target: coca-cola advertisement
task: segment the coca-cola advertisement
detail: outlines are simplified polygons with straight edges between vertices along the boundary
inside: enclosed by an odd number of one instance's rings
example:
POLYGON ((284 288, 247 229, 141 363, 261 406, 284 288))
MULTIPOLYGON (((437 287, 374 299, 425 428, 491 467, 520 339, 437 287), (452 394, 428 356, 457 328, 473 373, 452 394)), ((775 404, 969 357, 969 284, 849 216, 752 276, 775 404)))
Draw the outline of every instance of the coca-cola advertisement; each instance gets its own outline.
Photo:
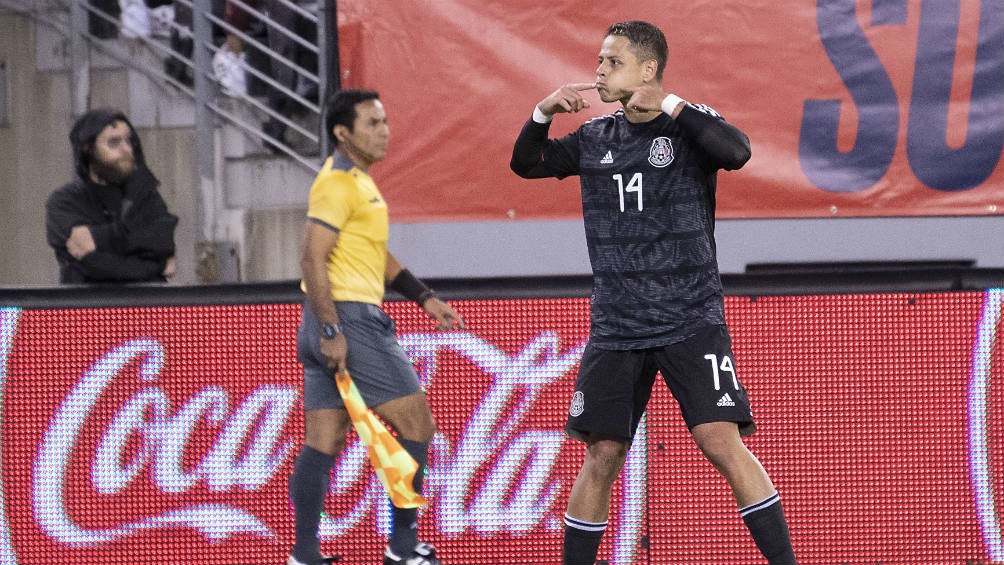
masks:
MULTIPOLYGON (((76 308, 0 308, 0 473, 0 564, 140 564, 259 565, 284 563, 292 545, 293 525, 286 484, 303 435, 301 371, 295 352, 298 303, 195 306, 76 308)), ((768 470, 782 497, 800 564, 963 564, 1004 562, 1004 498, 1004 408, 1002 290, 980 292, 728 297, 726 304, 739 375, 750 394, 759 431, 746 442, 768 470)), ((529 564, 560 563, 564 507, 583 456, 583 447, 562 433, 581 352, 588 336, 588 300, 584 298, 454 300, 468 328, 443 333, 412 303, 390 301, 384 306, 396 321, 400 341, 419 372, 439 429, 430 450, 419 537, 434 544, 444 564, 529 564)), ((729 488, 696 448, 667 389, 660 381, 616 487, 600 557, 611 564, 736 564, 765 563, 745 529, 729 488)), ((336 463, 320 531, 322 549, 353 565, 379 560, 390 528, 388 499, 355 433, 336 463)))

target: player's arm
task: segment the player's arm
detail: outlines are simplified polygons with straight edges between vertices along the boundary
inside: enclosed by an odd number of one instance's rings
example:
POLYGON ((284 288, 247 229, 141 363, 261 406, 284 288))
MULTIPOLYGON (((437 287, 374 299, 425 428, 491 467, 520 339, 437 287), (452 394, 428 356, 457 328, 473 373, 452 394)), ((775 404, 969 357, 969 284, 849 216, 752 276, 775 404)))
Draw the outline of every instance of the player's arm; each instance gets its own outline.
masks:
MULTIPOLYGON (((331 292, 331 284, 327 267, 327 259, 337 246, 339 233, 335 228, 321 222, 308 218, 305 226, 304 241, 301 259, 302 278, 306 289, 307 300, 318 320, 320 325, 315 331, 322 333, 324 326, 328 325, 338 329, 339 320, 331 292)), ((328 360, 328 366, 344 372, 347 345, 344 335, 339 331, 334 337, 321 339, 321 351, 328 360)))
POLYGON ((558 113, 574 113, 589 107, 589 103, 582 97, 582 92, 595 88, 595 83, 572 83, 561 87, 536 105, 531 119, 526 122, 515 142, 510 163, 511 170, 524 179, 553 177, 562 178, 577 173, 577 165, 569 150, 575 147, 576 139, 573 134, 560 141, 548 139, 549 126, 554 115, 558 113))
POLYGON ((726 121, 712 109, 702 105, 698 106, 692 105, 674 94, 667 94, 657 85, 650 84, 639 87, 633 94, 625 106, 637 111, 662 111, 675 120, 695 143, 705 156, 705 160, 710 168, 732 170, 740 168, 749 160, 751 153, 749 138, 739 129, 726 121))
POLYGON ((544 158, 550 144, 548 137, 550 122, 542 123, 530 118, 524 125, 514 145, 510 163, 511 170, 521 177, 526 179, 543 178, 557 176, 550 168, 550 159, 544 158))
POLYGON ((415 302, 426 311, 429 316, 437 322, 437 330, 465 329, 464 321, 451 306, 437 297, 435 292, 418 279, 407 269, 403 268, 397 260, 391 253, 387 252, 385 272, 385 281, 388 286, 407 298, 415 302))
POLYGON ((752 157, 749 137, 737 127, 729 123, 710 109, 706 111, 689 104, 683 104, 675 120, 703 152, 709 166, 715 169, 735 170, 740 168, 752 157))

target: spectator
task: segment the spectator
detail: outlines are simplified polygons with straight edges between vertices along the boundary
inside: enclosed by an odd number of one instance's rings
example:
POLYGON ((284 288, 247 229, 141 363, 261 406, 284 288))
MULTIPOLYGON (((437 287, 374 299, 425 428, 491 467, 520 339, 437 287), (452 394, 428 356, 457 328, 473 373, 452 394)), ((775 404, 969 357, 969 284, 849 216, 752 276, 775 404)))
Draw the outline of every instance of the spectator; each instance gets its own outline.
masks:
POLYGON ((175 25, 171 27, 169 46, 174 53, 170 53, 164 61, 164 70, 168 76, 187 86, 192 86, 194 74, 190 64, 194 47, 194 43, 192 31, 193 19, 192 9, 184 2, 175 2, 175 25))
MULTIPOLYGON (((194 74, 191 65, 191 60, 194 48, 194 40, 192 32, 193 22, 193 16, 191 0, 174 0, 175 25, 171 26, 169 46, 176 54, 169 54, 164 63, 164 70, 167 75, 182 84, 188 86, 192 86, 194 74)), ((211 4, 213 13, 218 15, 223 14, 223 0, 212 0, 211 4)), ((218 26, 213 26, 213 35, 217 38, 221 33, 218 26)))
POLYGON ((88 32, 99 39, 113 39, 118 37, 119 33, 119 29, 118 20, 121 12, 118 0, 92 0, 88 12, 88 32))
POLYGON ((164 282, 176 272, 174 232, 178 219, 169 212, 157 189, 159 182, 146 166, 138 136, 126 116, 118 110, 105 108, 89 111, 76 122, 69 135, 74 158, 76 178, 53 193, 46 203, 46 240, 54 249, 60 272, 60 282, 66 284, 164 282))
MULTIPOLYGON (((224 42, 213 58, 213 73, 220 85, 224 94, 232 96, 250 94, 249 79, 245 70, 248 58, 242 36, 226 27, 224 42)), ((224 10, 224 18, 226 23, 238 32, 248 35, 256 34, 255 26, 259 23, 254 16, 233 2, 227 1, 224 10)), ((255 10, 259 10, 261 6, 261 0, 246 0, 246 4, 255 10)))
MULTIPOLYGON (((270 48, 279 56, 311 72, 316 72, 318 67, 317 55, 281 31, 275 26, 281 26, 315 46, 317 42, 317 26, 293 7, 298 4, 303 7, 310 3, 303 0, 292 2, 285 0, 269 0, 269 17, 274 23, 268 28, 268 39, 270 48)), ((309 100, 318 98, 317 84, 302 75, 294 68, 279 58, 272 56, 272 77, 282 86, 309 100)), ((288 116, 297 111, 301 105, 288 95, 273 87, 269 96, 269 108, 281 116, 288 116)), ((277 118, 271 117, 264 127, 265 133, 282 142, 287 128, 286 124, 277 118)), ((268 142, 265 146, 274 149, 268 142)))

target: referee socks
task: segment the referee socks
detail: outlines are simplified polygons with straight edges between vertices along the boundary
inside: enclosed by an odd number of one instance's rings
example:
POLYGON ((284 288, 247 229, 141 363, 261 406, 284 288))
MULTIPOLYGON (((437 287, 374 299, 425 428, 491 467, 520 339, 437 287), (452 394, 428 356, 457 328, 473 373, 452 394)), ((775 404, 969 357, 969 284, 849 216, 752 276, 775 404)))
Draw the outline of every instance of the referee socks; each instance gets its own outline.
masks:
POLYGON ((779 494, 776 492, 767 498, 739 509, 739 513, 748 528, 755 543, 770 565, 797 565, 793 551, 789 531, 781 504, 779 494))

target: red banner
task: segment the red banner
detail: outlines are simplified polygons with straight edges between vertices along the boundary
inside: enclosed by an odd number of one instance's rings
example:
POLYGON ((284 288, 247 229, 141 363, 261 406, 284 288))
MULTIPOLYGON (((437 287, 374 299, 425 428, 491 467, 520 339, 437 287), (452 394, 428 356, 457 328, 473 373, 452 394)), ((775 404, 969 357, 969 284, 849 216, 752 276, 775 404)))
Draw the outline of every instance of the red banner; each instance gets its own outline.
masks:
MULTIPOLYGON (((750 135, 754 158, 740 171, 719 174, 718 215, 726 218, 1004 214, 1004 46, 1004 0, 963 0, 946 4, 909 0, 751 1, 726 3, 703 0, 671 4, 652 0, 595 4, 565 1, 543 3, 518 0, 498 4, 457 0, 421 2, 374 1, 338 3, 343 86, 376 88, 387 105, 392 131, 388 159, 373 170, 397 222, 569 218, 581 214, 577 179, 525 181, 508 170, 513 141, 536 103, 564 83, 594 81, 597 53, 607 26, 616 21, 643 18, 661 27, 667 35, 670 56, 664 87, 690 101, 708 104, 750 135)), ((581 114, 557 116, 551 134, 565 134, 590 117, 615 111, 618 105, 601 103, 595 93, 585 94, 593 107, 581 114)))
MULTIPOLYGON (((218 565, 281 563, 292 544, 292 525, 286 482, 301 440, 300 370, 293 351, 300 307, 289 305, 51 310, 0 309, 0 376, 2 380, 2 499, 0 503, 0 563, 25 565, 143 563, 218 565)), ((965 293, 729 298, 727 305, 740 375, 749 390, 760 431, 747 441, 769 471, 782 496, 799 560, 803 564, 950 564, 1003 562, 1004 415, 1002 291, 965 293)), ((572 382, 587 331, 587 300, 579 299, 462 301, 455 304, 470 326, 466 332, 436 333, 412 304, 388 303, 402 342, 426 385, 439 431, 432 445, 420 530, 448 563, 528 564, 559 562, 564 506, 582 456, 582 445, 562 436, 572 382)), ((670 396, 659 384, 617 487, 601 557, 612 563, 747 564, 761 562, 725 484, 695 448, 670 396)), ((354 435, 337 465, 321 529, 322 547, 360 565, 378 559, 388 530, 388 504, 361 444, 354 435)))

